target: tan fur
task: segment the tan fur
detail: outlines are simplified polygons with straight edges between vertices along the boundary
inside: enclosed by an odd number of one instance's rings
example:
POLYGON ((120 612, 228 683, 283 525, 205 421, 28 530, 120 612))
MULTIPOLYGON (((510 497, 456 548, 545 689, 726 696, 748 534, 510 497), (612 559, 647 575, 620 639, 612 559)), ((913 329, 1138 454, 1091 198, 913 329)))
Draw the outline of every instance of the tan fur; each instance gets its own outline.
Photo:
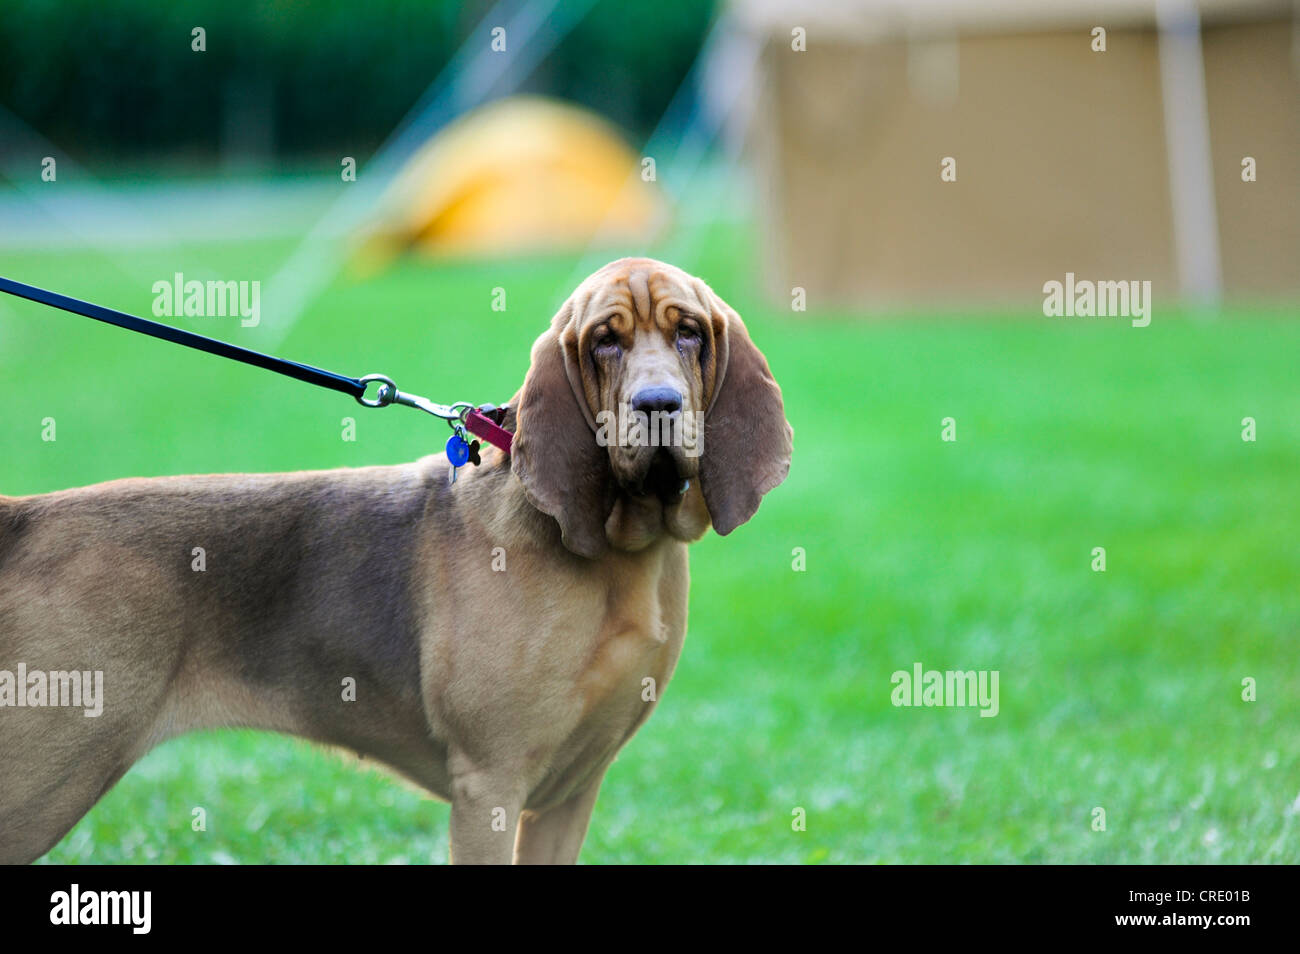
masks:
POLYGON ((624 259, 603 268, 580 286, 533 348, 533 365, 505 423, 517 433, 512 457, 485 446, 482 467, 465 467, 451 486, 441 454, 408 465, 286 474, 131 479, 32 497, 0 499, 0 670, 103 670, 105 703, 98 719, 73 708, 0 708, 0 862, 28 862, 49 850, 144 753, 167 738, 201 727, 247 726, 295 734, 379 759, 452 804, 451 839, 454 862, 575 862, 600 782, 615 754, 652 712, 645 681, 661 696, 681 652, 687 621, 688 548, 714 522, 724 533, 746 519, 789 468, 790 434, 776 386, 739 320, 701 281, 651 259, 624 259), (687 408, 709 411, 703 457, 673 459, 687 492, 636 493, 649 456, 597 443, 591 420, 634 387, 667 379, 680 384, 687 408), (619 360, 593 359, 588 336, 609 320, 626 340, 619 360), (700 346, 670 347, 685 314, 703 326, 700 346), (342 701, 343 679, 356 679, 356 702, 342 701), (206 552, 206 571, 191 569, 195 546, 206 552), (504 551, 505 572, 491 568, 504 551))

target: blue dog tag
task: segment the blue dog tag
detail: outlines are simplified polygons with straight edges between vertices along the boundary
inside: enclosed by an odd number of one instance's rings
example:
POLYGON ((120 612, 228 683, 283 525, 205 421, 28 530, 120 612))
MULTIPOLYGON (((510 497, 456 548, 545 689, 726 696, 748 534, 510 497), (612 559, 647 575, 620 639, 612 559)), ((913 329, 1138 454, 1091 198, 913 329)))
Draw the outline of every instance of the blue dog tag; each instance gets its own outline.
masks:
POLYGON ((469 446, 459 434, 452 434, 445 446, 445 451, 451 466, 457 468, 465 465, 469 458, 469 446))

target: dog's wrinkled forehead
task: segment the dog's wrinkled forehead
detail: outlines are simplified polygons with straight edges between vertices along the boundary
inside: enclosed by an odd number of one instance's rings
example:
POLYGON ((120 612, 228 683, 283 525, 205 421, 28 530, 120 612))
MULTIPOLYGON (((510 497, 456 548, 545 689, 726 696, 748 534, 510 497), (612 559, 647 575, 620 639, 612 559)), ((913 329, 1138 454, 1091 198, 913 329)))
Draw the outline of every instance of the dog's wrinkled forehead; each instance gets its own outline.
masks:
POLYGON ((625 258, 610 263, 586 278, 575 292, 575 309, 573 317, 577 326, 608 317, 617 332, 630 332, 633 327, 647 327, 665 322, 667 309, 674 306, 708 313, 710 309, 702 282, 674 266, 648 258, 625 258))

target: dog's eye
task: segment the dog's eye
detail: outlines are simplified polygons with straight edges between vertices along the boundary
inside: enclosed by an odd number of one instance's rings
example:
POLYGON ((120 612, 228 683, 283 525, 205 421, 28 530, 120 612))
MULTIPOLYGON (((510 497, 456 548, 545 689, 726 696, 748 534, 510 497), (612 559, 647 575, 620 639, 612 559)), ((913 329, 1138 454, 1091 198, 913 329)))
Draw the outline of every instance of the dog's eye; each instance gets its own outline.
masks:
POLYGON ((592 348, 594 354, 598 356, 615 356, 621 351, 616 335, 608 331, 597 332, 593 339, 592 348))
POLYGON ((683 324, 678 326, 677 331, 677 339, 680 344, 688 344, 696 342, 700 339, 699 333, 692 325, 683 324))

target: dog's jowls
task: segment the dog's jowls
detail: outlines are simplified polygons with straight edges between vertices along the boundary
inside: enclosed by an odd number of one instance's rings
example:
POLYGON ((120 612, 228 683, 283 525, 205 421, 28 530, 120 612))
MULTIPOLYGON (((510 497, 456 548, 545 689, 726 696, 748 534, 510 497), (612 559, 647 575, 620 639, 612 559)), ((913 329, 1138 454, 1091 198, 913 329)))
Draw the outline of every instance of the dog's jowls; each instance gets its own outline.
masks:
POLYGON ((199 727, 246 726, 285 732, 350 749, 386 763, 451 803, 451 846, 455 862, 574 862, 600 785, 615 754, 649 715, 673 672, 687 627, 687 544, 712 527, 724 535, 746 521, 788 471, 792 438, 778 387, 738 315, 701 281, 651 259, 623 259, 584 280, 533 346, 531 365, 505 421, 516 434, 510 457, 490 447, 450 485, 444 456, 429 456, 409 465, 284 474, 131 479, 32 497, 0 499, 0 862, 26 862, 48 851, 143 754, 165 739, 199 727), (81 708, 45 704, 17 706, 19 664, 28 672, 103 672, 102 713, 89 718, 81 708), (680 442, 619 441, 618 414, 684 423, 680 442))

